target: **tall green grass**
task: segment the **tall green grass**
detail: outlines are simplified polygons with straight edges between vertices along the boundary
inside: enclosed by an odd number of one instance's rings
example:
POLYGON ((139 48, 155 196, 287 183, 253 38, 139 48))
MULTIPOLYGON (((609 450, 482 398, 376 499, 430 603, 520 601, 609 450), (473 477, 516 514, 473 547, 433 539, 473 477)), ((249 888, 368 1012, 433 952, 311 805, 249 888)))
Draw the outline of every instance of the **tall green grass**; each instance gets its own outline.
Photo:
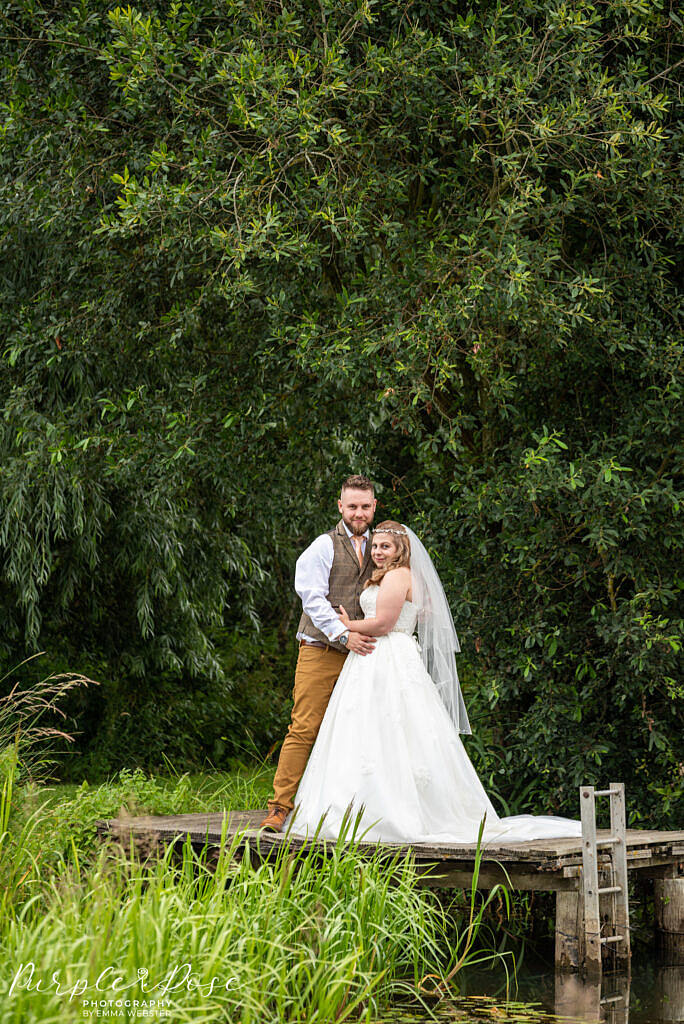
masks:
MULTIPOLYGON (((156 1018, 177 1022, 232 1021, 249 1024, 378 1020, 395 1001, 412 999, 425 1009, 427 998, 457 991, 459 969, 481 954, 474 943, 483 914, 476 909, 479 897, 473 884, 470 916, 455 943, 449 943, 454 921, 432 892, 420 887, 414 857, 360 846, 359 819, 348 820, 338 842, 328 845, 326 856, 312 846, 296 850, 288 840, 268 858, 239 857, 241 836, 223 837, 217 862, 179 843, 143 860, 140 849, 101 844, 95 835, 94 820, 120 813, 174 813, 262 806, 270 775, 261 768, 193 783, 186 774, 162 782, 130 770, 102 787, 80 786, 66 798, 21 776, 21 732, 0 751, 0 1019, 8 1024, 82 1021, 98 1000, 126 1020, 135 1000, 164 1000, 156 1018)), ((248 839, 254 851, 258 836, 248 839)))
POLYGON ((133 850, 102 849, 89 869, 82 871, 76 854, 49 878, 40 878, 41 894, 23 901, 16 914, 5 916, 0 944, 5 972, 2 1021, 15 1024, 83 1020, 83 999, 115 999, 114 976, 124 978, 129 1000, 164 995, 173 1021, 239 1021, 248 1024, 293 1021, 373 1020, 399 995, 415 994, 421 977, 450 958, 443 941, 447 923, 436 901, 416 884, 416 868, 411 858, 390 860, 358 849, 353 838, 339 841, 324 859, 312 849, 295 851, 285 844, 274 859, 253 866, 248 859, 234 860, 239 837, 226 839, 214 871, 186 843, 178 860, 170 847, 157 859, 143 864, 133 850), (134 983, 140 968, 148 971, 148 992, 134 983), (47 986, 54 974, 61 986, 34 991, 38 977, 47 986), (102 993, 96 990, 97 977, 110 968, 102 993), (190 970, 195 988, 180 983, 190 970), (167 979, 174 979, 168 992, 162 988, 167 979))

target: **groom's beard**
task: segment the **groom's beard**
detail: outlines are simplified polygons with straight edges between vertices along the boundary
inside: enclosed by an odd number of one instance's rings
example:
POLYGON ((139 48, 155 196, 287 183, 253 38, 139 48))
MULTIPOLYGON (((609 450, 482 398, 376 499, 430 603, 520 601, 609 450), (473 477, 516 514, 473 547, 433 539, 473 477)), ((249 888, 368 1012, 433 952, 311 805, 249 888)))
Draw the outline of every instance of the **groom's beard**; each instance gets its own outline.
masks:
POLYGON ((370 527, 370 523, 368 522, 361 523, 347 520, 343 520, 348 529, 355 535, 359 536, 364 534, 370 527))

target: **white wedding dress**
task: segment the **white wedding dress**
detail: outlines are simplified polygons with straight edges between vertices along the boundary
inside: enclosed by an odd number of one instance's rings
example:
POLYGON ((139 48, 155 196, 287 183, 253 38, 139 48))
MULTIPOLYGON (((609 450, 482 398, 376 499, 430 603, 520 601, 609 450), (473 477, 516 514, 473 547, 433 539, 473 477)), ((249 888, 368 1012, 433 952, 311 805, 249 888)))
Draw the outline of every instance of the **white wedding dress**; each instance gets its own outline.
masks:
MULTIPOLYGON (((423 663, 413 633, 417 618, 416 607, 407 600, 391 633, 378 639, 373 653, 362 657, 350 651, 334 689, 295 798, 295 806, 283 825, 292 835, 313 836, 320 827, 319 838, 337 839, 346 809, 351 805, 352 820, 363 811, 356 837, 366 842, 447 844, 476 842, 482 817, 487 813, 483 842, 493 842, 581 836, 581 822, 561 817, 524 815, 499 817, 482 786, 455 727, 423 663)), ((379 587, 374 585, 362 591, 361 604, 365 617, 374 617, 379 587)))

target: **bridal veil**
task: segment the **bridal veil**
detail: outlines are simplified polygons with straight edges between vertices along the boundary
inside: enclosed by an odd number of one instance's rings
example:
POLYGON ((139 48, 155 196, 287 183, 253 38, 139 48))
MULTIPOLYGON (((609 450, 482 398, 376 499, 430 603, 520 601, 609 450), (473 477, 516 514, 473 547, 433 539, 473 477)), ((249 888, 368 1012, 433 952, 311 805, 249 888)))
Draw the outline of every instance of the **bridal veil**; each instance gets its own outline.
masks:
POLYGON ((461 650, 452 616, 444 590, 433 563, 426 549, 415 533, 403 523, 408 535, 411 548, 410 565, 412 576, 412 603, 418 608, 417 631, 423 664, 430 675, 451 718, 460 733, 471 735, 471 731, 458 677, 455 654, 461 650))

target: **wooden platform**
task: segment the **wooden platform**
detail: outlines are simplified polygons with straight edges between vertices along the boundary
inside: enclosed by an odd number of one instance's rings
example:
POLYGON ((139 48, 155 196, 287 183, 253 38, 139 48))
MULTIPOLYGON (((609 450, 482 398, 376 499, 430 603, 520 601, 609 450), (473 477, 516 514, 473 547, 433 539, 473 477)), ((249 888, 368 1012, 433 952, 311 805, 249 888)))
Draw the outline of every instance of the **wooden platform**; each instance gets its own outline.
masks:
MULTIPOLYGON (((581 898, 582 840, 578 838, 485 844, 478 882, 478 889, 488 889, 501 882, 521 891, 556 891, 556 965, 562 969, 578 969, 584 965, 583 934, 583 902, 581 898)), ((99 834, 127 841, 131 838, 144 844, 189 838, 195 848, 220 846, 225 814, 213 813, 119 819, 97 822, 99 834)), ((360 842, 360 849, 375 852, 378 848, 390 855, 411 850, 415 856, 423 885, 456 888, 471 887, 476 845, 378 844, 374 842, 360 842)), ((671 832, 627 830, 627 870, 643 878, 676 879, 684 875, 684 830, 671 832)), ((313 842, 298 837, 259 831, 256 826, 267 815, 264 810, 224 812, 228 818, 226 832, 228 839, 240 832, 236 851, 243 854, 248 845, 250 858, 265 859, 285 842, 294 850, 311 846, 313 842)), ((608 884, 609 855, 599 856, 600 885, 608 884)), ((324 853, 332 843, 319 840, 315 845, 324 853)), ((599 829, 598 840, 609 834, 599 829)))

